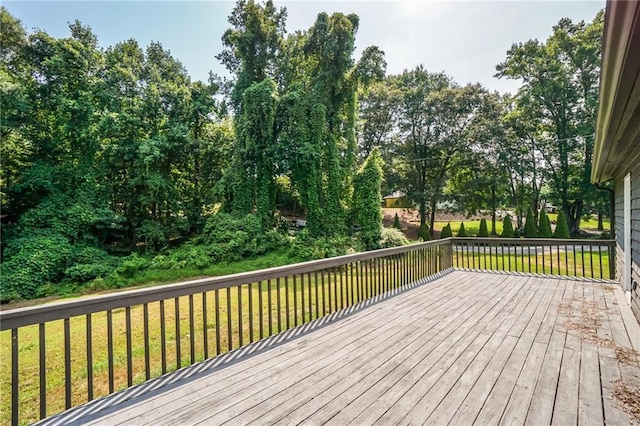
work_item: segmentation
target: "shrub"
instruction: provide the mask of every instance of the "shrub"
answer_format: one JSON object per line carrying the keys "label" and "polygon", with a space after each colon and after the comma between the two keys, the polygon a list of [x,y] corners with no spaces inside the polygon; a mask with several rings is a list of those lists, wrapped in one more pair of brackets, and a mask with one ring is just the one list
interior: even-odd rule
{"label": "shrub", "polygon": [[225,213],[218,213],[207,220],[202,234],[194,240],[194,245],[200,245],[205,247],[211,262],[230,261],[236,261],[248,257],[266,253],[280,248],[289,242],[287,238],[273,229],[262,233],[260,221],[255,215],[235,216]]}
{"label": "shrub", "polygon": [[533,212],[530,207],[527,211],[526,220],[524,230],[524,238],[536,238],[538,235],[538,233]]}
{"label": "shrub", "polygon": [[569,230],[564,211],[560,210],[558,213],[556,227],[552,238],[566,239],[570,238]]}
{"label": "shrub", "polygon": [[64,270],[65,280],[77,283],[83,283],[100,277],[104,277],[110,274],[114,269],[113,265],[94,263],[87,264],[76,264]]}
{"label": "shrub", "polygon": [[364,248],[356,238],[348,237],[322,237],[314,238],[309,236],[307,230],[303,230],[294,241],[292,245],[292,252],[297,260],[303,261],[334,257],[347,254],[351,252],[362,251]]}
{"label": "shrub", "polygon": [[431,238],[428,225],[426,223],[422,223],[424,224],[421,224],[418,230],[418,238],[422,240],[423,241],[429,241]]}
{"label": "shrub", "polygon": [[19,238],[11,241],[7,248],[6,252],[11,254],[9,258],[1,264],[2,285],[0,289],[0,300],[7,301],[21,299],[30,299],[38,297],[42,294],[41,289],[46,283],[59,281],[62,277],[67,266],[72,249],[71,243],[64,237],[56,234],[45,236],[34,236]]}
{"label": "shrub", "polygon": [[513,238],[514,236],[514,232],[512,223],[510,215],[506,215],[504,219],[503,220],[503,230],[501,234],[501,237],[506,238]]}
{"label": "shrub", "polygon": [[544,209],[542,209],[540,213],[538,231],[538,237],[543,238],[552,238],[552,233],[550,221]]}
{"label": "shrub", "polygon": [[483,217],[480,222],[479,231],[477,235],[479,237],[489,237],[488,230],[486,221]]}
{"label": "shrub", "polygon": [[388,248],[401,246],[408,245],[409,242],[402,232],[394,228],[382,228],[382,237],[380,241],[380,248]]}
{"label": "shrub", "polygon": [[461,224],[457,234],[457,237],[467,237],[467,234],[464,226],[464,222],[461,222]]}
{"label": "shrub", "polygon": [[441,234],[441,238],[445,238],[452,237],[452,231],[450,223],[449,223],[442,229]]}
{"label": "shrub", "polygon": [[393,228],[400,230],[402,230],[402,229],[397,212],[394,217],[393,224]]}

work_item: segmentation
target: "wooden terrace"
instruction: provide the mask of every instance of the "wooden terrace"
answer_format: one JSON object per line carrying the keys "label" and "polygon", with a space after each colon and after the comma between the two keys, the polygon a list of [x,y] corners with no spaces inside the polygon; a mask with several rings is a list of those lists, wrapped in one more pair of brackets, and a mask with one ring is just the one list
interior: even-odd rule
{"label": "wooden terrace", "polygon": [[[610,280],[508,271],[469,270],[449,265],[446,260],[438,268],[404,284],[381,292],[305,323],[227,352],[43,419],[41,424],[140,424],[336,424],[431,424],[435,425],[552,424],[633,424],[633,418],[628,414],[630,389],[640,389],[640,365],[636,350],[640,349],[640,330],[618,285]],[[444,250],[436,255],[455,260],[456,247],[445,249],[426,242],[421,248],[434,246]]]}

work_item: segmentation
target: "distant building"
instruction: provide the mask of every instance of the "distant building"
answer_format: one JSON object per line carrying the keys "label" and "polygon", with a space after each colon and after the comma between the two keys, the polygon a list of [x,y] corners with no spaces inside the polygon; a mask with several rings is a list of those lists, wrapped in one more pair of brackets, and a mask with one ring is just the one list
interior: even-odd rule
{"label": "distant building", "polygon": [[388,208],[409,208],[413,207],[411,202],[407,198],[405,193],[401,191],[396,191],[391,194],[387,196],[383,197],[383,205]]}

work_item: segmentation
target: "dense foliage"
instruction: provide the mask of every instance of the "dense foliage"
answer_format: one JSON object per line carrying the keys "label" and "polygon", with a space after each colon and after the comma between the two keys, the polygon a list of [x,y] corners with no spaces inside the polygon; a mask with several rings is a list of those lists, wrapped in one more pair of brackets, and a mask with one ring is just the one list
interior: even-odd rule
{"label": "dense foliage", "polygon": [[[514,45],[497,69],[499,77],[523,79],[523,88],[514,96],[490,92],[478,84],[461,86],[445,73],[428,71],[422,65],[387,77],[383,51],[372,45],[355,58],[358,15],[321,12],[308,30],[286,34],[287,9],[275,7],[272,1],[238,0],[229,18],[230,27],[222,36],[224,49],[217,57],[232,74],[229,82],[212,74],[207,82],[192,81],[183,65],[156,41],[145,47],[130,39],[102,49],[91,29],[76,21],[69,25],[69,37],[56,38],[39,29],[29,33],[1,6],[0,61],[0,201],[2,209],[2,252],[0,301],[33,298],[69,290],[114,288],[136,283],[140,275],[183,270],[202,275],[213,265],[273,255],[276,263],[333,256],[368,249],[407,244],[396,214],[393,230],[382,229],[381,195],[401,190],[421,215],[418,237],[426,242],[433,236],[435,214],[445,200],[462,213],[491,212],[491,233],[496,234],[496,211],[501,207],[516,208],[516,230],[521,227],[525,206],[532,205],[532,225],[544,198],[562,206],[554,236],[576,235],[582,214],[606,211],[607,204],[588,181],[593,139],[602,21],[601,13],[590,23],[561,20],[546,43],[535,41]],[[285,212],[306,219],[306,230],[291,233]],[[545,212],[540,212],[540,233],[551,233]],[[503,236],[514,236],[510,216],[505,217]],[[488,236],[486,220],[481,221],[479,236]],[[441,232],[443,238],[453,235],[449,224]],[[464,223],[457,235],[465,236]]]}
{"label": "dense foliage", "polygon": [[381,239],[382,219],[383,219],[381,207],[382,197],[381,192],[381,188],[383,180],[383,162],[378,148],[375,147],[355,175],[353,179],[353,199],[351,205],[353,219],[360,229],[360,238],[367,249],[373,249],[377,248]]}

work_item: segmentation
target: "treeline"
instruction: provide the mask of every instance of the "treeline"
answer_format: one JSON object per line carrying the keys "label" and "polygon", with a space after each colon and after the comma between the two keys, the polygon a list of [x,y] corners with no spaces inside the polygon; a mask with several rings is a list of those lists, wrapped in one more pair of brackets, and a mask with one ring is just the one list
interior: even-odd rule
{"label": "treeline", "polygon": [[[1,50],[2,216],[2,301],[54,294],[58,285],[98,281],[94,288],[126,285],[126,278],[145,268],[203,267],[214,262],[238,260],[296,244],[276,214],[276,198],[294,199],[307,216],[307,230],[298,237],[295,258],[306,259],[407,242],[401,235],[382,235],[380,203],[383,175],[380,155],[374,152],[366,162],[357,163],[356,120],[357,92],[384,75],[384,59],[377,47],[369,48],[357,63],[353,58],[358,19],[356,15],[320,14],[311,29],[285,36],[286,10],[275,8],[271,2],[239,1],[228,20],[232,27],[223,34],[225,49],[218,57],[235,77],[227,83],[212,74],[208,82],[192,81],[183,65],[157,42],[143,48],[133,39],[102,50],[90,28],[76,21],[70,25],[70,37],[57,39],[40,30],[27,34],[19,21],[2,8]],[[357,239],[350,234],[357,221]]]}
{"label": "treeline", "polygon": [[[571,230],[577,233],[580,215],[603,204],[588,182],[597,89],[602,15],[589,24],[561,20],[548,42],[514,45],[498,69],[499,77],[520,78],[525,83],[516,96],[502,96],[477,85],[460,86],[444,73],[431,73],[422,66],[388,77],[383,52],[375,46],[364,49],[358,61],[353,57],[359,18],[355,15],[321,13],[308,30],[286,33],[286,10],[276,8],[271,1],[239,0],[229,18],[230,27],[222,36],[224,50],[218,57],[233,77],[227,81],[212,74],[207,82],[192,81],[183,65],[157,42],[143,48],[133,39],[102,49],[90,28],[74,21],[67,38],[55,38],[40,30],[28,34],[17,19],[1,7],[0,60],[0,102],[2,237],[1,301],[38,297],[87,284],[94,289],[126,286],[139,271],[187,269],[201,271],[211,264],[286,250],[290,260],[316,258],[407,243],[402,234],[381,228],[381,194],[401,189],[420,208],[422,240],[431,238],[438,204],[447,199],[466,212],[515,205],[520,226],[523,206],[536,205],[542,196],[559,204],[567,214]],[[303,213],[308,227],[294,238],[278,213],[282,207]]]}
{"label": "treeline", "polygon": [[497,78],[519,79],[523,83],[517,93],[502,95],[490,92],[479,85],[460,86],[444,73],[431,72],[420,66],[397,75],[388,76],[371,86],[360,98],[360,154],[363,158],[373,147],[378,146],[387,165],[385,194],[402,189],[410,203],[418,205],[422,224],[428,224],[432,232],[436,212],[441,205],[469,214],[487,210],[493,217],[491,233],[495,234],[496,210],[506,207],[515,210],[516,229],[522,229],[527,208],[532,205],[535,220],[544,201],[564,211],[571,235],[580,236],[580,220],[586,215],[597,214],[600,220],[609,213],[609,198],[606,192],[598,191],[590,182],[592,155],[597,109],[603,22],[602,11],[589,23],[561,19],[546,42],[535,40],[513,44],[504,61],[496,66]]}

